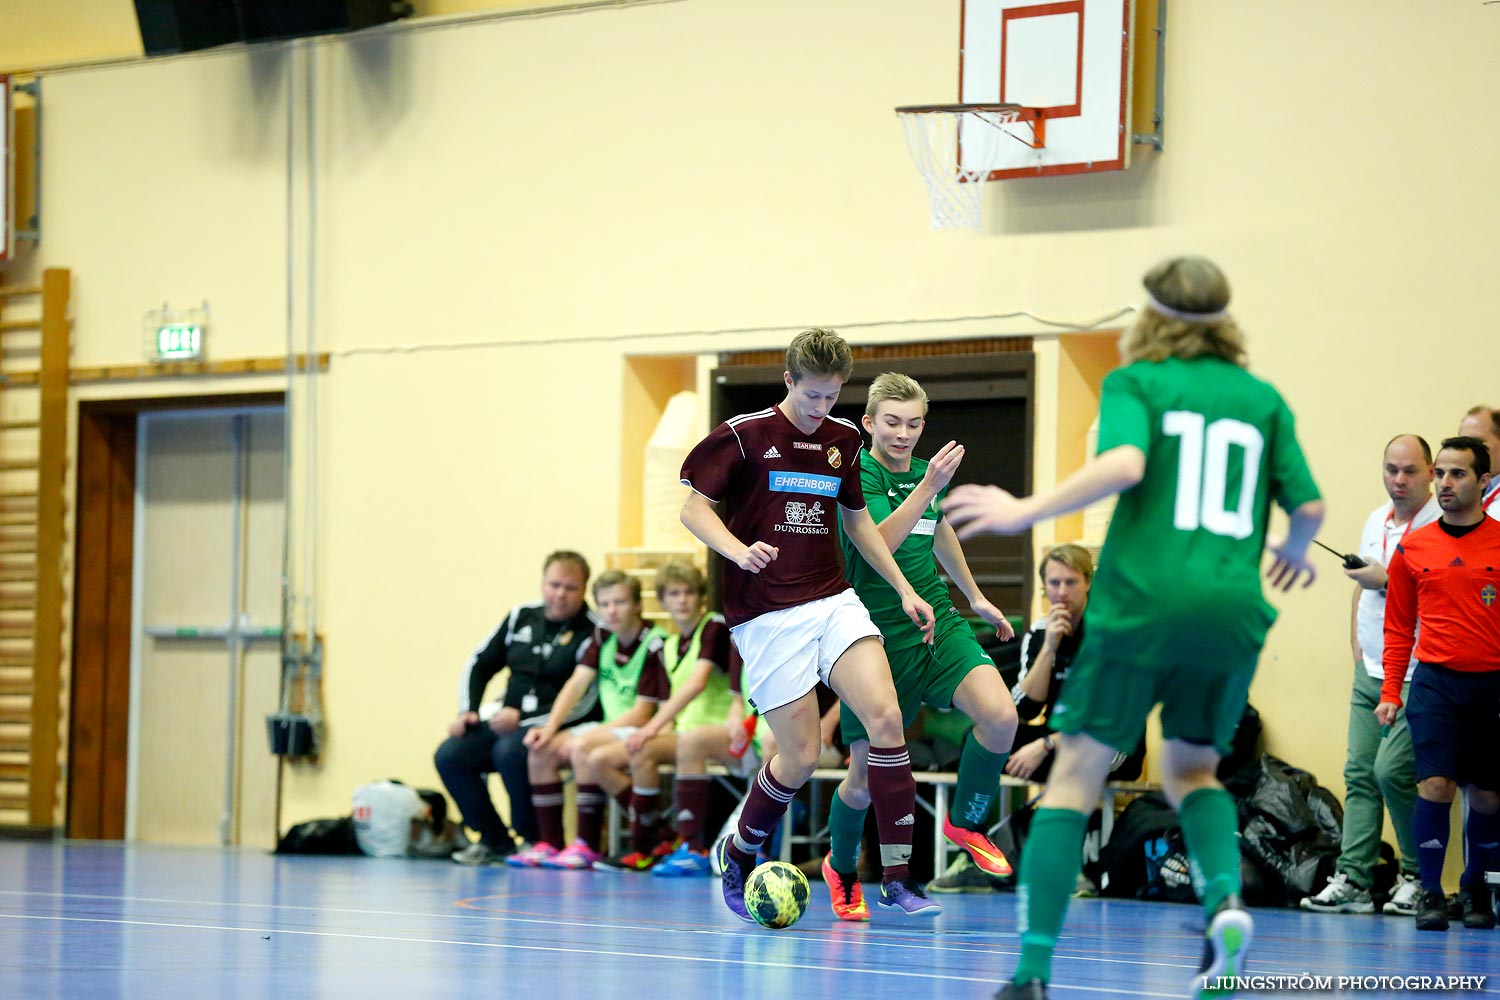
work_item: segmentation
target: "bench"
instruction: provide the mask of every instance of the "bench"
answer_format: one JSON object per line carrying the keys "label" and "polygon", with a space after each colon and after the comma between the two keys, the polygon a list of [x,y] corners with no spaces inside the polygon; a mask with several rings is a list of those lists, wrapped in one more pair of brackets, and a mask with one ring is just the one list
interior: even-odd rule
{"label": "bench", "polygon": [[[940,875],[948,865],[951,853],[960,850],[942,834],[942,817],[947,816],[951,791],[957,782],[957,773],[913,771],[918,790],[917,803],[934,819],[933,854],[934,875]],[[848,773],[844,768],[815,769],[807,785],[814,786],[809,805],[808,833],[799,835],[790,830],[790,809],[784,822],[780,853],[782,860],[789,860],[792,844],[805,844],[817,847],[827,843],[827,808],[820,806],[816,784],[841,781]],[[1138,781],[1107,783],[1102,798],[1102,817],[1101,843],[1108,843],[1120,796],[1132,797],[1149,792],[1160,792],[1160,785]],[[999,818],[992,831],[1009,821],[1012,795],[1018,790],[1024,791],[1028,804],[1040,795],[1041,785],[1003,774],[1000,780]],[[924,798],[924,785],[931,790]]]}
{"label": "bench", "polygon": [[[817,768],[805,786],[809,797],[804,831],[795,830],[794,809],[789,808],[782,820],[779,858],[790,862],[794,845],[807,845],[819,854],[828,844],[826,784],[840,782],[847,774],[846,768]],[[914,771],[918,805],[934,819],[933,860],[935,876],[947,868],[951,853],[958,850],[942,833],[942,817],[947,814],[951,792],[957,781],[956,772]],[[1159,784],[1141,781],[1107,783],[1102,798],[1102,816],[1101,845],[1108,842],[1120,798],[1161,791]],[[1023,789],[1028,804],[1040,794],[1041,785],[1002,774],[1000,781],[1000,814],[995,829],[1009,821],[1012,795]],[[614,857],[620,853],[621,825],[620,811],[611,800],[607,830],[607,854]],[[738,797],[745,791],[722,765],[709,763],[708,774]],[[675,769],[667,763],[658,768],[663,777],[675,774]]]}

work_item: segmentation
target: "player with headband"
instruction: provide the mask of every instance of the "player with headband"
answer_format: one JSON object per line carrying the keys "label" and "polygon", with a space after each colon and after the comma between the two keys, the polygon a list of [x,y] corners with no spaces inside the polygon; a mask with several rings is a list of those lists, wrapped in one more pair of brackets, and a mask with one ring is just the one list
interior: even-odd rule
{"label": "player with headband", "polygon": [[[1049,720],[1058,734],[1055,760],[1023,854],[1019,884],[1021,957],[1001,1000],[1044,998],[1052,972],[1052,956],[1081,864],[1084,831],[1116,752],[1133,750],[1155,705],[1161,704],[1163,788],[1181,819],[1195,887],[1207,919],[1204,959],[1195,990],[1239,974],[1254,926],[1240,899],[1240,858],[1236,804],[1214,775],[1243,711],[1262,644],[1276,614],[1263,595],[1258,572],[1264,550],[1274,554],[1267,575],[1279,590],[1315,576],[1306,551],[1323,519],[1323,504],[1296,437],[1292,415],[1276,389],[1247,372],[1243,336],[1227,310],[1230,288],[1218,266],[1199,256],[1164,260],[1145,274],[1148,302],[1120,342],[1123,366],[1106,376],[1101,391],[1098,454],[1084,468],[1043,493],[1020,499],[995,486],[958,486],[943,507],[962,538],[985,532],[1010,534],[1119,494],[1091,592],[1089,630]],[[1273,500],[1291,515],[1287,537],[1269,543],[1265,534]]]}

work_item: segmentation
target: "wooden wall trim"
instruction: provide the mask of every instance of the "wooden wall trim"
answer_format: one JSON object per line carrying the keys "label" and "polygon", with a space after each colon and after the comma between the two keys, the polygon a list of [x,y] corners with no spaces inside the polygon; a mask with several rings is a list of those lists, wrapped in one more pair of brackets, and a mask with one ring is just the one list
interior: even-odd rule
{"label": "wooden wall trim", "polygon": [[[1033,349],[1033,337],[991,337],[965,340],[936,340],[902,343],[850,346],[855,362],[868,360],[924,358],[928,357],[1007,353],[1030,353]],[[718,360],[719,367],[733,367],[750,365],[780,365],[784,367],[786,352],[784,348],[721,353]]]}
{"label": "wooden wall trim", "polygon": [[109,530],[106,643],[107,663],[104,690],[100,838],[122,840],[125,836],[128,787],[133,580],[135,502],[138,419],[117,418],[111,421],[108,476]]}
{"label": "wooden wall trim", "polygon": [[30,768],[29,817],[32,826],[54,826],[58,765],[63,602],[62,564],[64,485],[67,473],[67,418],[70,345],[69,305],[70,271],[54,268],[43,271],[42,289],[41,357],[38,382],[40,391],[36,603]]}
{"label": "wooden wall trim", "polygon": [[73,668],[70,679],[69,750],[66,832],[69,837],[94,840],[101,836],[101,797],[99,793],[103,774],[105,646],[107,626],[109,565],[104,555],[108,544],[108,481],[109,421],[82,414],[78,426],[78,473],[76,497],[75,575],[73,593]]}

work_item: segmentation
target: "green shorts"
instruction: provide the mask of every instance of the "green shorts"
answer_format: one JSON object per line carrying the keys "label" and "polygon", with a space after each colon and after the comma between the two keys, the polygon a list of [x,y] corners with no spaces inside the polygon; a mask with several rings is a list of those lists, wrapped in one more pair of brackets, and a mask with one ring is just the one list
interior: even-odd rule
{"label": "green shorts", "polygon": [[[903,728],[912,725],[923,703],[944,710],[951,707],[954,694],[969,672],[979,665],[994,669],[992,660],[979,644],[968,622],[951,606],[948,613],[938,615],[933,644],[902,645],[892,649],[888,634],[886,652],[903,719]],[[846,746],[868,738],[865,726],[848,710],[841,712],[840,721],[842,737]]]}
{"label": "green shorts", "polygon": [[1167,615],[1145,627],[1112,628],[1109,619],[1088,617],[1088,631],[1048,720],[1054,731],[1085,734],[1119,751],[1129,753],[1138,746],[1151,710],[1160,703],[1162,738],[1215,747],[1221,756],[1227,754],[1245,706],[1263,641],[1274,614],[1262,600],[1254,606],[1235,601],[1236,606],[1199,604],[1191,615]]}

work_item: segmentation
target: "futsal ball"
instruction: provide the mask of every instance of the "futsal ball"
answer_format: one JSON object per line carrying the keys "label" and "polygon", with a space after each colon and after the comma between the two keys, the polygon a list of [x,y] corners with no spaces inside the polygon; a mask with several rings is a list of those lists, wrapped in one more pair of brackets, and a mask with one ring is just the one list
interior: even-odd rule
{"label": "futsal ball", "polygon": [[809,904],[810,892],[806,876],[797,867],[782,861],[773,861],[758,865],[745,880],[744,899],[750,914],[757,923],[772,929],[783,929],[792,926],[803,916]]}

